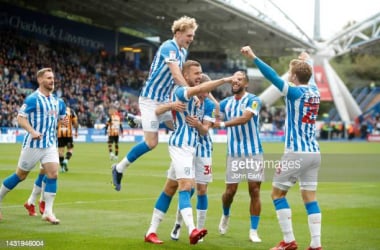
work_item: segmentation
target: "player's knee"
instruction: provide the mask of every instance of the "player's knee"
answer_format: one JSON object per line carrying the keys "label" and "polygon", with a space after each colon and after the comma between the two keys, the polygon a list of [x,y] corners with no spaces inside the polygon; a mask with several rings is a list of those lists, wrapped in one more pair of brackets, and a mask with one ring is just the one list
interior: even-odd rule
{"label": "player's knee", "polygon": [[197,187],[197,194],[199,195],[203,195],[207,194],[207,185],[202,185],[198,184]]}
{"label": "player's knee", "polygon": [[17,167],[16,172],[16,174],[20,180],[21,181],[25,180],[29,173],[29,171],[22,170],[21,168]]}
{"label": "player's knee", "polygon": [[274,188],[272,191],[271,196],[272,200],[274,200],[282,198],[286,196],[287,191],[281,190],[277,188]]}
{"label": "player's knee", "polygon": [[301,189],[301,195],[304,203],[308,203],[316,200],[316,191],[314,190],[307,190],[303,189],[302,191]]}
{"label": "player's knee", "polygon": [[171,197],[174,196],[175,192],[176,194],[177,189],[178,188],[173,186],[169,186],[164,188],[164,193],[169,196]]}
{"label": "player's knee", "polygon": [[259,186],[255,186],[255,187],[250,188],[249,192],[252,198],[253,197],[259,197],[260,193],[260,188]]}
{"label": "player's knee", "polygon": [[49,165],[45,165],[45,173],[48,178],[53,179],[57,179],[58,177],[58,166],[60,165],[52,164],[47,164]]}
{"label": "player's knee", "polygon": [[52,179],[57,179],[58,177],[58,171],[51,171],[46,173],[47,177],[47,178]]}
{"label": "player's knee", "polygon": [[255,191],[250,193],[251,200],[260,200],[260,194],[259,190],[257,191]]}
{"label": "player's knee", "polygon": [[227,188],[225,192],[225,196],[231,199],[233,198],[236,193],[237,188],[236,190],[236,188],[230,188],[232,187],[228,188]]}
{"label": "player's knee", "polygon": [[154,140],[149,140],[145,141],[146,145],[148,145],[148,146],[150,149],[154,149],[157,145],[158,144],[158,140],[156,140],[152,139]]}

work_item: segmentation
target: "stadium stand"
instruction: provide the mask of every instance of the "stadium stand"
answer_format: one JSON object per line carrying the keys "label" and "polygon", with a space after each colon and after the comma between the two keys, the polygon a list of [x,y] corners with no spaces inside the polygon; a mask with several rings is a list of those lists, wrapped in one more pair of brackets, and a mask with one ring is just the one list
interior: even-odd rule
{"label": "stadium stand", "polygon": [[[18,36],[13,30],[1,31],[1,37],[5,38],[0,41],[1,50],[0,55],[0,83],[1,113],[1,127],[17,127],[16,115],[26,95],[35,89],[37,85],[35,74],[38,68],[48,66],[53,68],[56,78],[56,94],[64,99],[77,112],[81,127],[92,127],[96,123],[103,123],[106,119],[107,111],[110,105],[117,106],[123,118],[126,113],[139,114],[136,98],[133,97],[141,87],[146,76],[146,72],[134,69],[133,64],[120,54],[116,56],[111,56],[101,51],[91,53],[79,47],[54,41],[47,43]],[[128,90],[133,93],[128,96]]]}

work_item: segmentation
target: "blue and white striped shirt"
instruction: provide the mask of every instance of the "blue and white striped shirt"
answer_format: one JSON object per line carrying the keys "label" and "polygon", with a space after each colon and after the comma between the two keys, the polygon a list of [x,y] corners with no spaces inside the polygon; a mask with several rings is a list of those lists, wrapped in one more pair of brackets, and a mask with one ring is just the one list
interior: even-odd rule
{"label": "blue and white striped shirt", "polygon": [[261,142],[259,135],[259,111],[261,107],[261,101],[258,97],[254,95],[249,93],[245,93],[243,97],[239,99],[235,99],[235,96],[228,97],[220,102],[220,112],[224,114],[224,119],[228,121],[233,119],[237,117],[241,117],[243,113],[247,110],[253,113],[255,115],[246,123],[241,125],[235,126],[227,127],[227,135],[228,155],[232,157],[246,157],[263,153]]}
{"label": "blue and white striped shirt", "polygon": [[196,147],[199,140],[199,133],[197,129],[192,127],[187,124],[185,120],[186,116],[197,116],[197,109],[194,98],[187,99],[186,90],[188,88],[181,86],[177,86],[174,90],[172,100],[174,102],[178,100],[187,103],[186,111],[182,112],[172,111],[175,128],[170,136],[169,141],[169,146],[175,146],[180,147],[185,146]]}
{"label": "blue and white striped shirt", "polygon": [[184,48],[180,49],[174,39],[166,41],[161,45],[156,53],[152,63],[150,69],[149,75],[141,92],[140,96],[144,97],[160,102],[167,102],[169,98],[174,85],[175,84],[171,73],[167,63],[177,63],[181,69],[186,59],[188,51]]}
{"label": "blue and white striped shirt", "polygon": [[[196,157],[205,157],[209,158],[212,156],[212,152],[213,148],[211,136],[210,135],[208,131],[206,135],[200,135],[199,138],[199,142],[196,149]],[[201,117],[200,121],[208,121],[212,123],[215,123],[215,104],[208,98],[206,98],[198,109],[199,111],[199,117]]]}
{"label": "blue and white striped shirt", "polygon": [[[316,121],[319,109],[320,101],[320,94],[313,75],[311,77],[308,85],[299,85],[297,86],[290,82],[285,81],[269,66],[259,59],[257,57],[254,61],[259,69],[267,79],[271,81],[283,94],[285,98],[287,113],[287,118],[285,122],[286,135],[285,136],[285,147],[287,151],[300,152],[319,152],[319,145],[316,139]],[[312,66],[312,61],[307,62]]]}
{"label": "blue and white striped shirt", "polygon": [[57,125],[58,119],[65,117],[66,113],[66,106],[64,102],[59,100],[56,96],[52,95],[46,96],[38,90],[36,90],[25,99],[23,106],[19,109],[18,115],[22,116],[27,118],[31,126],[37,131],[42,134],[42,138],[39,140],[32,139],[31,134],[27,133],[24,139],[22,146],[24,148],[47,148],[57,144]]}

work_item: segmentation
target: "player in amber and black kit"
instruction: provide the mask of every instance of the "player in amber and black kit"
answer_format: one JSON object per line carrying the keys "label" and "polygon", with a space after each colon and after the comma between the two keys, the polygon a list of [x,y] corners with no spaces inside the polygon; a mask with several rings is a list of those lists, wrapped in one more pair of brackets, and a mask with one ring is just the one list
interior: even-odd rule
{"label": "player in amber and black kit", "polygon": [[[119,148],[118,144],[119,142],[119,136],[124,134],[123,133],[123,129],[121,119],[116,109],[114,108],[110,108],[109,113],[109,119],[105,127],[105,132],[106,136],[108,133],[108,142],[107,140],[110,159],[111,161],[115,161],[118,160],[118,156]],[[113,144],[115,144],[115,149],[113,154],[113,147],[112,149]]]}
{"label": "player in amber and black kit", "polygon": [[[75,111],[68,107],[66,109],[66,113],[69,120],[69,122],[67,126],[65,126],[62,122],[58,122],[58,142],[59,160],[62,172],[67,172],[68,170],[68,162],[72,156],[73,152],[74,145],[73,142],[73,130],[74,128],[74,133],[75,139],[78,135],[78,120]],[[67,151],[65,156],[65,147],[67,147]]]}

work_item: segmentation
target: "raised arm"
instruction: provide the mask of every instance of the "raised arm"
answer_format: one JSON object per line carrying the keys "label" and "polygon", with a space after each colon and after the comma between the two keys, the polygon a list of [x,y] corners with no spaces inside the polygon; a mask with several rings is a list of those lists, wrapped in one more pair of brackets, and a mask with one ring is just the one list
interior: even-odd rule
{"label": "raised arm", "polygon": [[264,62],[257,57],[252,50],[250,46],[246,46],[241,49],[241,53],[248,58],[253,60],[253,61],[264,76],[266,78],[282,92],[285,84],[285,81],[278,75],[276,71]]}
{"label": "raised arm", "polygon": [[298,59],[302,60],[306,62],[311,66],[312,70],[312,76],[311,76],[309,81],[308,84],[313,87],[317,88],[317,87],[314,76],[314,67],[313,69],[314,64],[313,60],[308,53],[304,52],[301,52],[298,58]]}

